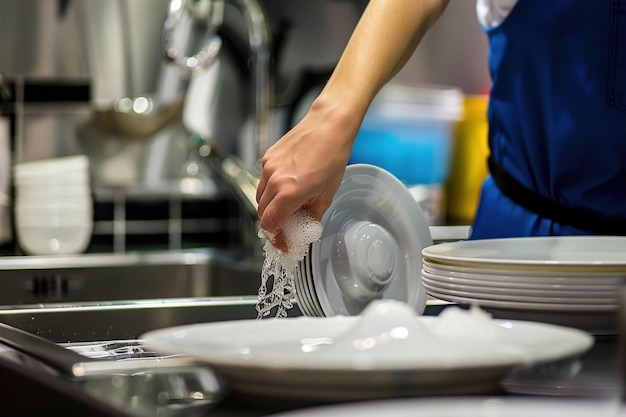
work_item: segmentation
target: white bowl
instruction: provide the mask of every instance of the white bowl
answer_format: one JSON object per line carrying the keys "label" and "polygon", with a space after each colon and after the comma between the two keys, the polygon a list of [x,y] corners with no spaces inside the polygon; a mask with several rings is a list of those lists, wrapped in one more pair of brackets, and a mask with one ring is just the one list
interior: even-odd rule
{"label": "white bowl", "polygon": [[34,210],[21,209],[15,211],[15,221],[20,224],[32,226],[35,225],[71,225],[82,224],[93,221],[93,209],[90,207],[86,207],[81,209],[67,210],[40,210],[32,209]]}
{"label": "white bowl", "polygon": [[17,198],[25,199],[27,198],[44,202],[48,200],[58,201],[67,198],[74,198],[78,197],[83,198],[91,198],[91,187],[87,184],[65,184],[46,184],[48,185],[34,186],[17,186],[15,192]]}
{"label": "white bowl", "polygon": [[17,222],[16,227],[16,232],[19,245],[24,252],[30,255],[78,254],[84,252],[88,246],[92,235],[93,225],[90,221],[77,225],[49,225],[29,226]]}
{"label": "white bowl", "polygon": [[15,219],[16,225],[29,226],[69,226],[82,225],[93,222],[93,209],[89,207],[81,209],[60,211],[50,210],[46,211],[40,210],[33,210],[29,211],[25,210],[15,211]]}
{"label": "white bowl", "polygon": [[88,158],[84,155],[77,155],[73,156],[46,159],[17,163],[14,167],[14,174],[16,178],[19,177],[34,175],[61,175],[82,172],[88,172],[89,164]]}
{"label": "white bowl", "polygon": [[13,178],[17,188],[55,185],[89,185],[90,181],[90,176],[86,173],[78,173],[69,175],[46,174],[21,176]]}
{"label": "white bowl", "polygon": [[57,201],[44,201],[38,200],[30,201],[21,199],[17,199],[14,206],[16,213],[31,214],[62,213],[65,212],[69,212],[73,213],[80,212],[87,210],[92,211],[93,207],[93,203],[91,199],[83,198],[74,198],[70,199],[65,199]]}

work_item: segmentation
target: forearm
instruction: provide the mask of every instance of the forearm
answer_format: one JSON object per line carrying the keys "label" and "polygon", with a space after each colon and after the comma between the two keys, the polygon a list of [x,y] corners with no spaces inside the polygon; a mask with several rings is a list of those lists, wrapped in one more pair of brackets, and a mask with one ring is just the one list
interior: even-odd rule
{"label": "forearm", "polygon": [[339,102],[351,113],[364,114],[371,101],[383,85],[391,79],[406,63],[428,29],[439,17],[447,4],[447,0],[370,0],[320,98],[324,100]]}
{"label": "forearm", "polygon": [[424,34],[442,12],[448,0],[370,0],[330,79],[303,119],[270,148],[262,159],[263,171],[257,192],[261,228],[278,236],[273,243],[284,250],[288,249],[279,232],[288,216],[304,205],[316,219],[321,219],[340,184],[360,125],[369,105],[382,86],[394,76],[410,57]]}

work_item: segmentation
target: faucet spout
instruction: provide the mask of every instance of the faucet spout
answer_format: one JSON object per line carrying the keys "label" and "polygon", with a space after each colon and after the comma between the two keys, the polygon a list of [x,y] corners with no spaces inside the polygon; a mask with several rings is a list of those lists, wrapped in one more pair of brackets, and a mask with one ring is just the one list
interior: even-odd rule
{"label": "faucet spout", "polygon": [[[264,153],[270,147],[270,117],[272,97],[272,89],[270,71],[270,61],[269,32],[265,14],[258,0],[171,0],[168,10],[168,16],[164,24],[162,45],[165,59],[191,72],[202,71],[210,66],[215,60],[221,48],[221,39],[216,34],[218,28],[223,23],[224,11],[224,2],[231,2],[243,16],[246,26],[248,37],[248,46],[253,64],[252,75],[254,106],[254,119],[253,140],[250,158],[247,168],[251,171],[259,171],[260,160]],[[206,20],[208,28],[204,45],[194,56],[185,56],[177,45],[177,31],[184,13],[187,13],[195,19]]]}
{"label": "faucet spout", "polygon": [[254,106],[255,112],[254,118],[253,149],[253,161],[252,166],[248,168],[260,176],[260,160],[264,153],[270,147],[270,116],[272,96],[272,89],[270,75],[270,64],[269,33],[264,12],[258,0],[231,0],[239,9],[246,20],[248,32],[248,41],[253,63]]}

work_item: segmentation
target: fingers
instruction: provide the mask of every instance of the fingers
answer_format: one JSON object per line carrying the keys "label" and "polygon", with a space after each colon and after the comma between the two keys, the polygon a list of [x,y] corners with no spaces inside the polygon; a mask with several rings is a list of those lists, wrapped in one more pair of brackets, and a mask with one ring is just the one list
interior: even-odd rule
{"label": "fingers", "polygon": [[273,242],[272,240],[272,245],[277,248],[284,252],[288,252],[288,247],[286,239],[284,234],[281,229],[275,236]]}
{"label": "fingers", "polygon": [[271,244],[284,252],[288,252],[288,246],[282,228],[288,217],[299,208],[298,198],[289,191],[292,187],[277,185],[279,183],[283,184],[286,182],[277,180],[267,179],[269,176],[265,171],[257,189],[257,195],[258,211],[260,222],[260,228],[274,235]]}
{"label": "fingers", "polygon": [[286,198],[280,194],[276,194],[267,204],[260,218],[260,227],[272,233],[277,233],[282,227],[289,216],[300,208],[302,204],[298,199],[292,198]]}

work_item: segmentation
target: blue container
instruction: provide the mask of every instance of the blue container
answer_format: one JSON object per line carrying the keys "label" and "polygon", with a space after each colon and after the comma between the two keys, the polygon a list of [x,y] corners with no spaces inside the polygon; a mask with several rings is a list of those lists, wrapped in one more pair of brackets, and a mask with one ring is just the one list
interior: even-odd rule
{"label": "blue container", "polygon": [[454,125],[460,118],[462,111],[462,94],[456,89],[438,87],[423,88],[391,85],[384,88],[375,99],[366,116],[357,137],[348,164],[366,163],[378,166],[392,173],[407,186],[422,184],[443,184],[448,176],[452,151]]}

